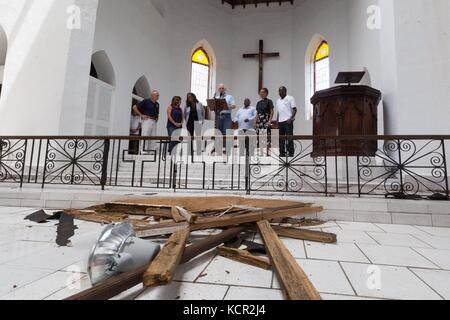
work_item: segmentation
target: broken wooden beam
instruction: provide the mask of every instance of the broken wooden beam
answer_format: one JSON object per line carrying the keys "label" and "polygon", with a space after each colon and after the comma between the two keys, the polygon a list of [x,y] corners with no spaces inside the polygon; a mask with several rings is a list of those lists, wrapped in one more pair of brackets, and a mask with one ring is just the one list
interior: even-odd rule
{"label": "broken wooden beam", "polygon": [[104,215],[92,210],[75,210],[69,209],[71,210],[64,210],[63,212],[68,215],[74,217],[75,219],[90,222],[104,224],[108,224],[121,222],[125,221],[128,217],[127,215],[119,214]]}
{"label": "broken wooden beam", "polygon": [[323,211],[322,207],[305,206],[304,204],[290,206],[270,209],[265,209],[250,213],[237,216],[227,216],[216,218],[200,218],[193,224],[190,227],[192,231],[210,229],[233,226],[234,225],[238,225],[255,222],[263,220],[270,220],[283,217],[290,217],[304,214],[317,213]]}
{"label": "broken wooden beam", "polygon": [[75,210],[71,209],[62,211],[75,219],[84,221],[89,222],[103,224],[110,224],[115,223],[128,222],[132,224],[136,228],[144,228],[150,226],[148,222],[141,220],[131,219],[125,214],[116,213],[106,214],[102,214],[95,211],[89,210]]}
{"label": "broken wooden beam", "polygon": [[148,238],[157,236],[166,235],[172,234],[189,226],[187,222],[178,223],[172,222],[164,222],[156,224],[138,228],[135,229],[137,237],[142,238]]}
{"label": "broken wooden beam", "polygon": [[303,227],[313,227],[322,225],[327,223],[327,221],[316,219],[308,219],[304,218],[300,219],[290,218],[283,218],[281,219],[277,219],[272,221],[272,223],[286,224]]}
{"label": "broken wooden beam", "polygon": [[283,288],[289,300],[322,300],[318,292],[287,248],[272,228],[269,222],[266,220],[257,222],[257,227],[267,249],[272,265]]}
{"label": "broken wooden beam", "polygon": [[[191,231],[205,230],[210,229],[216,229],[241,225],[247,223],[251,223],[263,220],[270,220],[282,217],[288,217],[310,213],[317,213],[323,211],[323,207],[313,207],[308,205],[300,204],[286,207],[259,210],[251,213],[244,214],[237,216],[229,216],[210,218],[199,218],[193,223],[190,226]],[[185,227],[185,223],[173,223],[149,225],[136,229],[137,235],[142,238],[146,237],[150,237],[158,235],[169,234],[177,230]]]}
{"label": "broken wooden beam", "polygon": [[227,258],[234,261],[242,263],[260,268],[266,270],[271,270],[271,264],[269,260],[265,258],[252,255],[251,253],[245,250],[241,250],[222,246],[217,248],[220,256]]}
{"label": "broken wooden beam", "polygon": [[196,221],[198,217],[198,216],[192,214],[185,209],[181,207],[177,206],[175,208],[177,209],[179,213],[188,223],[192,223]]}
{"label": "broken wooden beam", "polygon": [[185,263],[191,260],[195,257],[224,243],[236,237],[240,234],[245,231],[246,227],[236,227],[222,232],[219,234],[212,236],[210,236],[202,240],[187,247],[182,258],[181,262]]}
{"label": "broken wooden beam", "polygon": [[171,214],[173,218],[174,221],[178,223],[181,222],[186,221],[186,220],[180,213],[177,207],[176,208],[175,206],[171,208]]}
{"label": "broken wooden beam", "polygon": [[170,237],[165,245],[150,265],[148,269],[144,274],[144,280],[143,282],[145,287],[150,287],[169,284],[172,280],[177,266],[180,264],[190,233],[189,227],[184,229],[177,231]]}
{"label": "broken wooden beam", "polygon": [[[120,294],[125,291],[134,287],[142,283],[143,275],[150,265],[146,265],[133,271],[127,272],[108,279],[93,287],[65,299],[66,300],[108,300]],[[237,228],[229,229],[217,235],[211,236],[187,247],[184,252],[183,256],[181,260],[181,264],[186,263],[205,252],[218,246],[232,239],[245,230],[245,228],[239,227]]]}
{"label": "broken wooden beam", "polygon": [[158,217],[171,218],[171,206],[153,205],[135,204],[129,203],[113,202],[111,203],[105,203],[103,209],[96,207],[92,208],[97,211],[114,212],[118,212],[125,213],[129,215],[148,215]]}
{"label": "broken wooden beam", "polygon": [[318,231],[301,229],[292,228],[276,226],[272,226],[273,230],[276,232],[278,236],[308,241],[318,242],[322,243],[333,244],[337,242],[337,235],[335,234]]}

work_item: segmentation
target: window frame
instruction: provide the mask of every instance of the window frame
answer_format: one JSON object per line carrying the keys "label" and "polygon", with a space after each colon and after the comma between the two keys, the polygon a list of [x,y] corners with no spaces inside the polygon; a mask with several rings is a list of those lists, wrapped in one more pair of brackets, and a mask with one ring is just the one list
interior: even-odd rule
{"label": "window frame", "polygon": [[[191,57],[191,69],[190,92],[193,92],[192,87],[193,83],[192,79],[193,73],[193,64],[195,64],[208,67],[208,76],[207,95],[207,99],[210,99],[211,76],[212,61],[206,50],[201,46],[194,50]],[[200,50],[204,53],[207,58],[209,63],[208,64],[204,64],[194,61],[194,57],[195,53],[199,51]]]}
{"label": "window frame", "polygon": [[[314,53],[313,58],[313,96],[317,91],[317,67],[317,63],[326,59],[330,59],[330,56],[329,51],[327,56],[320,59],[316,59],[316,57],[318,53],[324,44],[328,45],[329,48],[329,44],[327,41],[323,40],[319,45]],[[330,69],[329,72],[330,74]]]}

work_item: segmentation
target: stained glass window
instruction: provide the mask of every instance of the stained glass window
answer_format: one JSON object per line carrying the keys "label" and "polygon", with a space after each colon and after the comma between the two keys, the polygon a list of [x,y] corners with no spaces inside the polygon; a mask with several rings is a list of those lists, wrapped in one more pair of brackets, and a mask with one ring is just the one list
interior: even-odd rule
{"label": "stained glass window", "polygon": [[208,56],[204,50],[200,48],[193,54],[192,61],[193,62],[198,63],[204,65],[209,66],[209,60]]}
{"label": "stained glass window", "polygon": [[210,61],[208,55],[202,48],[198,48],[194,53],[192,57],[192,64],[191,87],[191,92],[193,92],[201,103],[206,104],[209,94],[210,70]]}
{"label": "stained glass window", "polygon": [[321,46],[318,49],[316,53],[315,58],[316,61],[324,59],[329,57],[329,46],[327,42],[322,42]]}
{"label": "stained glass window", "polygon": [[329,88],[330,84],[330,70],[329,51],[329,47],[328,43],[323,41],[317,50],[314,57],[314,93]]}

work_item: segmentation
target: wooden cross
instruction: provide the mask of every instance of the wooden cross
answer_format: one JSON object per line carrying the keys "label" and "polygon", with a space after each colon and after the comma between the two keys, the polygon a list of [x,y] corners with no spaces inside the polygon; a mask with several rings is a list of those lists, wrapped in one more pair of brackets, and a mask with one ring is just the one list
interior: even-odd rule
{"label": "wooden cross", "polygon": [[246,58],[258,58],[259,60],[259,89],[260,91],[263,87],[264,75],[264,58],[276,57],[280,57],[280,53],[279,52],[271,53],[265,53],[264,50],[264,41],[260,39],[259,44],[259,51],[258,53],[250,54],[244,54],[243,57]]}

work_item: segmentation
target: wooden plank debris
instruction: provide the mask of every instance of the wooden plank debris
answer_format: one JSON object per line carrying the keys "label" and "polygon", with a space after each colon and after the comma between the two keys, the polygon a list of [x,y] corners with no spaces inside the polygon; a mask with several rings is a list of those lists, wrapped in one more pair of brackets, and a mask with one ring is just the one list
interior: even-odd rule
{"label": "wooden plank debris", "polygon": [[164,222],[152,225],[148,225],[140,228],[136,228],[136,235],[140,238],[149,238],[157,236],[173,234],[173,233],[178,231],[184,229],[190,225],[186,222],[180,223],[171,222],[169,223]]}
{"label": "wooden plank debris", "polygon": [[282,219],[277,219],[272,221],[272,223],[287,224],[302,227],[313,227],[322,225],[326,223],[327,222],[322,220],[316,219],[309,219],[301,218],[303,219],[287,218],[280,218]]}
{"label": "wooden plank debris", "polygon": [[178,223],[181,222],[186,221],[186,220],[180,213],[179,209],[175,206],[174,205],[171,209],[171,213],[174,221]]}
{"label": "wooden plank debris", "polygon": [[237,227],[230,229],[226,230],[217,235],[210,236],[202,240],[187,247],[185,251],[182,260],[182,264],[191,260],[195,257],[226,242],[236,237],[240,234],[245,231],[246,227]]}
{"label": "wooden plank debris", "polygon": [[161,217],[168,218],[172,218],[171,211],[172,206],[153,205],[135,204],[116,202],[111,203],[105,203],[104,208],[93,208],[97,211],[104,211],[105,213],[112,212],[119,212],[124,213],[130,215],[139,215]]}
{"label": "wooden plank debris", "polygon": [[337,238],[336,234],[329,233],[311,230],[300,229],[290,228],[286,227],[272,226],[273,230],[277,233],[278,236],[286,237],[301,240],[310,241],[322,243],[333,244],[337,242]]}
{"label": "wooden plank debris", "polygon": [[[93,287],[67,298],[66,300],[107,300],[112,298],[129,289],[134,287],[142,282],[143,276],[149,267],[151,265],[147,265],[133,271],[127,272],[111,278]],[[196,243],[186,247],[180,264],[183,264],[188,262],[207,251],[216,247],[232,239],[237,236],[245,230],[242,226],[224,231],[218,235],[210,236]]]}
{"label": "wooden plank debris", "polygon": [[125,222],[129,222],[136,228],[142,228],[150,226],[147,221],[132,219],[130,219],[128,215],[118,213],[102,214],[92,210],[75,210],[71,209],[69,210],[64,210],[63,212],[68,215],[73,217],[75,219],[90,222],[103,224],[107,224]]}
{"label": "wooden plank debris", "polygon": [[100,214],[93,210],[74,210],[64,210],[64,213],[73,217],[78,220],[103,224],[108,224],[122,222],[126,220],[128,216],[123,214],[110,214],[106,215],[104,214]]}
{"label": "wooden plank debris", "polygon": [[[91,207],[85,210],[70,210],[64,211],[76,219],[106,224],[126,221],[133,224],[137,237],[148,238],[171,235],[162,250],[150,264],[137,270],[111,278],[93,288],[72,297],[67,300],[90,300],[111,298],[143,281],[146,288],[170,283],[177,267],[180,263],[185,263],[204,252],[222,245],[218,250],[220,255],[239,262],[265,269],[274,268],[289,299],[300,299],[319,300],[320,296],[305,274],[298,265],[288,250],[277,236],[282,236],[297,239],[330,243],[336,243],[336,235],[322,232],[269,225],[273,223],[290,223],[297,226],[310,223],[298,216],[320,213],[324,208],[307,203],[226,197],[196,198],[160,198],[144,199],[138,203],[113,202]],[[221,234],[207,237],[186,247],[191,232],[213,229],[225,229]],[[261,232],[265,246],[249,242],[244,234],[248,230]],[[240,245],[230,247],[230,243],[247,245],[246,250],[240,250]],[[268,254],[271,259],[251,254],[255,252],[264,255]],[[311,221],[313,224],[322,222],[317,220]]]}
{"label": "wooden plank debris", "polygon": [[194,223],[197,219],[199,217],[190,213],[185,209],[181,207],[177,206],[174,208],[176,208],[181,216],[185,218],[184,219],[190,223]]}
{"label": "wooden plank debris", "polygon": [[271,264],[269,260],[265,258],[252,255],[251,253],[245,250],[241,250],[222,246],[217,248],[220,256],[225,257],[234,261],[235,261],[253,266],[266,270],[271,270]]}
{"label": "wooden plank debris", "polygon": [[302,204],[291,206],[276,208],[260,210],[253,213],[244,214],[230,217],[226,216],[218,218],[200,218],[193,224],[191,226],[191,231],[226,227],[265,220],[270,220],[282,217],[288,217],[310,213],[317,213],[323,211],[323,207],[306,207]]}
{"label": "wooden plank debris", "polygon": [[148,269],[144,274],[144,280],[143,282],[145,287],[150,287],[169,284],[172,281],[176,267],[180,264],[190,233],[189,227],[175,232],[169,239],[163,248],[150,265]]}
{"label": "wooden plank debris", "polygon": [[283,287],[288,299],[293,300],[322,300],[318,292],[282,241],[279,238],[267,220],[257,222],[257,226],[269,254],[273,266],[276,272],[278,279]]}

